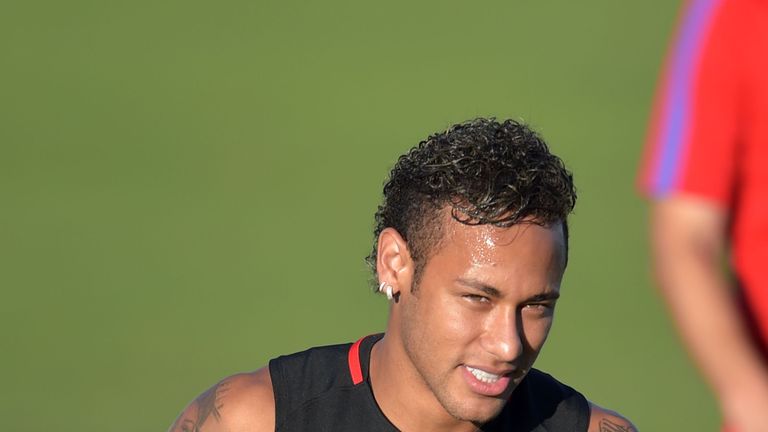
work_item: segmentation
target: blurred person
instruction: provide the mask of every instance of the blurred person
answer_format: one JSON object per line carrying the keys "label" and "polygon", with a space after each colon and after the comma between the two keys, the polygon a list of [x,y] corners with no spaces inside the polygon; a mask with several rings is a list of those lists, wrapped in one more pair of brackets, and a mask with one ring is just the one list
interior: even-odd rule
{"label": "blurred person", "polygon": [[686,4],[658,91],[647,144],[645,160],[639,181],[642,191],[652,199],[651,233],[655,272],[670,311],[688,349],[716,395],[727,430],[739,432],[768,432],[768,274],[764,271],[768,261],[768,0],[694,0]]}
{"label": "blurred person", "polygon": [[628,420],[587,400],[581,393],[532,367],[550,331],[568,254],[568,216],[577,200],[571,176],[559,158],[551,154],[543,140],[526,126],[511,120],[476,119],[432,135],[398,159],[384,188],[384,198],[376,213],[373,250],[367,259],[374,269],[377,291],[387,296],[390,307],[385,333],[365,337],[354,343],[321,347],[273,359],[264,369],[225,378],[191,403],[178,418],[170,431],[284,431],[565,431],[636,431]]}

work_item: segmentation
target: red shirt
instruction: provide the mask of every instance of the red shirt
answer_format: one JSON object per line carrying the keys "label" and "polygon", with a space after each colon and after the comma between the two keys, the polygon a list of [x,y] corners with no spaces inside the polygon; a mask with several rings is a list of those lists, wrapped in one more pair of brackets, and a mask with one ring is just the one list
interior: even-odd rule
{"label": "red shirt", "polygon": [[768,346],[768,273],[763,267],[768,268],[768,0],[692,0],[687,3],[663,73],[657,96],[639,182],[641,190],[653,199],[676,194],[686,194],[705,198],[727,209],[730,217],[729,233],[733,267],[741,284],[765,346]]}

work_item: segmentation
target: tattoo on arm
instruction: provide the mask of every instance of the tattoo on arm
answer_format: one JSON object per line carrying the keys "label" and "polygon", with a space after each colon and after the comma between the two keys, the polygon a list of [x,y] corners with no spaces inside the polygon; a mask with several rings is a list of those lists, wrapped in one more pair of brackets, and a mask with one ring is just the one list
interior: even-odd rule
{"label": "tattoo on arm", "polygon": [[637,432],[635,428],[631,426],[622,426],[611,421],[606,419],[602,419],[599,424],[599,432]]}
{"label": "tattoo on arm", "polygon": [[210,388],[198,397],[194,403],[197,409],[195,418],[185,418],[185,416],[180,417],[170,429],[174,432],[201,432],[203,425],[211,415],[218,422],[221,418],[220,409],[224,406],[220,398],[228,389],[229,383],[225,380]]}

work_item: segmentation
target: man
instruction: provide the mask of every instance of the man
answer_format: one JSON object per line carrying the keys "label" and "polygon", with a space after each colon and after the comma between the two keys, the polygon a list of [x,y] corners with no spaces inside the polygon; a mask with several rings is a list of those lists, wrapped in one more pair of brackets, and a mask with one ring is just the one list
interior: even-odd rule
{"label": "man", "polygon": [[[647,157],[641,172],[640,187],[653,201],[651,224],[655,269],[664,295],[684,341],[717,396],[725,422],[731,430],[738,432],[768,432],[768,302],[768,279],[764,270],[768,261],[768,79],[768,3],[764,0],[696,0],[687,3],[659,90],[648,143]],[[733,278],[725,276],[723,258],[730,249]]]}
{"label": "man", "polygon": [[630,421],[588,402],[581,394],[532,367],[550,329],[567,259],[568,233],[566,219],[576,200],[571,175],[536,134],[519,122],[476,119],[429,137],[398,160],[384,189],[384,199],[377,212],[374,247],[369,259],[375,270],[378,288],[391,302],[386,334],[366,337],[353,344],[317,348],[272,360],[267,368],[227,378],[203,394],[184,411],[170,430],[215,432],[220,431],[421,431],[635,431]]}

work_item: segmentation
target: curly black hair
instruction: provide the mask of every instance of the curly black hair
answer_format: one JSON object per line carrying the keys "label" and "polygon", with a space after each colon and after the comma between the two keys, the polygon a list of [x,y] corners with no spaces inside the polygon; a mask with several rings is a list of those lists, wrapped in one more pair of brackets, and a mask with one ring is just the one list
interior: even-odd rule
{"label": "curly black hair", "polygon": [[430,253],[434,252],[442,236],[442,226],[438,213],[450,207],[453,219],[468,225],[490,224],[505,227],[524,222],[547,226],[562,221],[567,258],[568,242],[567,217],[575,205],[576,194],[571,173],[566,169],[561,159],[551,153],[542,138],[525,124],[513,120],[497,121],[493,118],[477,118],[451,127],[447,130],[430,136],[399,158],[383,188],[383,200],[376,211],[373,249],[366,259],[375,274],[379,233],[391,226],[405,239],[415,264],[414,287],[418,285],[421,273]]}

